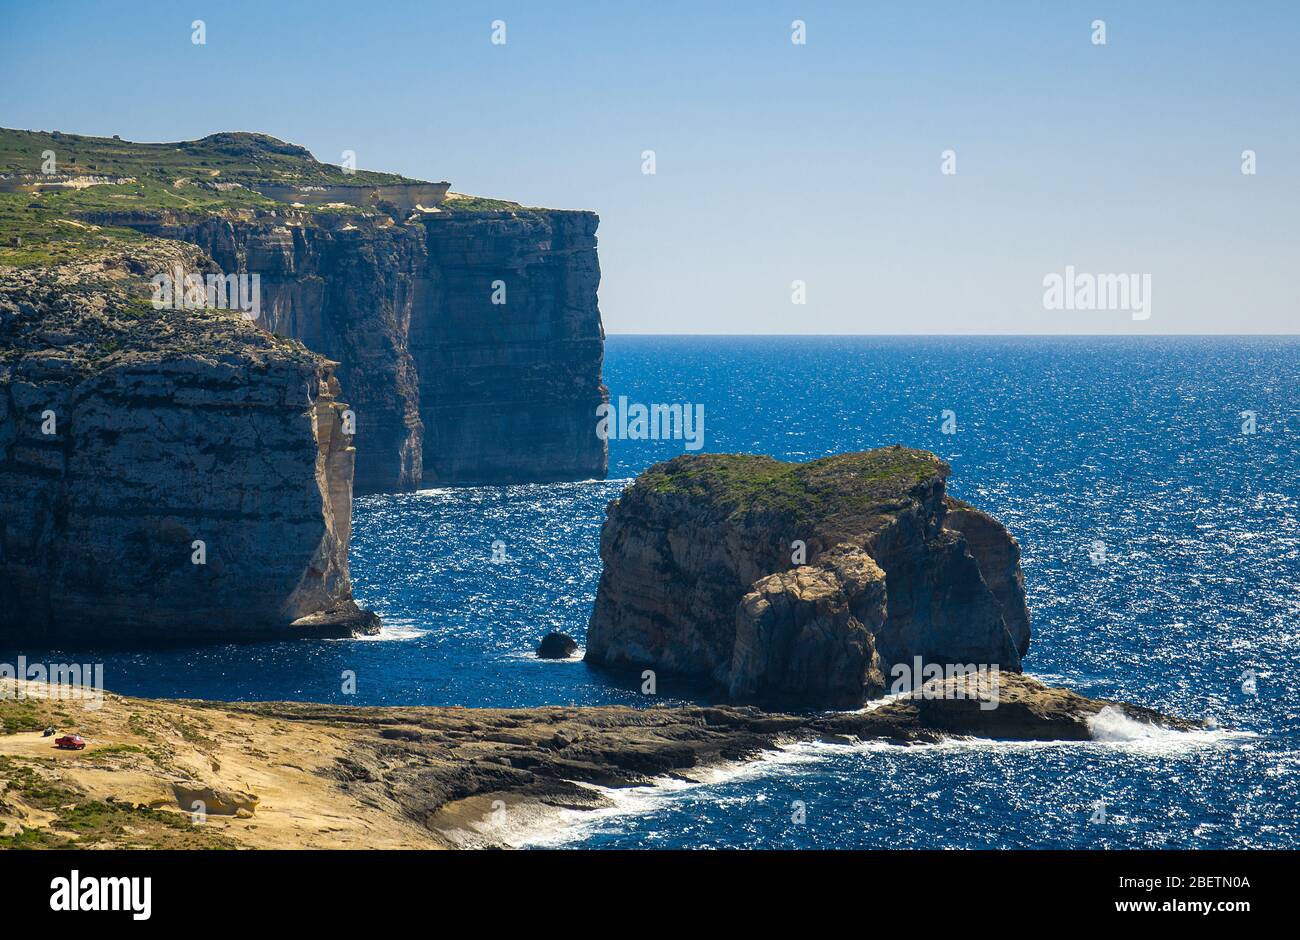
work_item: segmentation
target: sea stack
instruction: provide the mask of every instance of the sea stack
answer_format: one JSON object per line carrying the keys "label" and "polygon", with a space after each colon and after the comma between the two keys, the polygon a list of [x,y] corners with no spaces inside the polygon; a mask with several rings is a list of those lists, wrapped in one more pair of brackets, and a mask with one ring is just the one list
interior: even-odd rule
{"label": "sea stack", "polygon": [[918,687],[925,677],[914,668],[984,667],[1016,672],[1029,643],[1030,625],[1016,540],[992,517],[944,493],[950,466],[929,452],[895,446],[794,464],[756,455],[686,455],[650,468],[608,508],[601,539],[602,575],[587,637],[586,659],[595,664],[647,667],[711,680],[737,700],[774,701],[808,707],[853,707],[890,689],[900,677]]}

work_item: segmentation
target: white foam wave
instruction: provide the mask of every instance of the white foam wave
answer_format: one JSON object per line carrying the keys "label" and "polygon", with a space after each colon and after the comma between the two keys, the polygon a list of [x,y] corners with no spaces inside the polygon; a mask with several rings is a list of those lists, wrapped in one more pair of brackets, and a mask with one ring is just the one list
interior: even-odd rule
{"label": "white foam wave", "polygon": [[514,660],[522,660],[550,664],[582,664],[585,654],[585,646],[579,646],[576,651],[568,657],[558,658],[544,658],[537,656],[536,650],[516,650],[504,654],[504,658]]}
{"label": "white foam wave", "polygon": [[885,739],[854,742],[812,740],[785,744],[750,761],[692,769],[688,779],[673,777],[658,778],[650,785],[626,788],[586,786],[600,793],[606,805],[596,809],[555,811],[547,816],[544,825],[520,825],[505,843],[515,847],[555,847],[582,841],[611,818],[647,815],[701,787],[784,774],[800,766],[820,763],[831,757],[846,754],[928,755],[947,750],[1034,750],[1046,748],[1091,748],[1120,749],[1132,752],[1169,754],[1209,746],[1231,745],[1258,736],[1252,733],[1206,729],[1183,731],[1157,726],[1132,719],[1116,708],[1107,707],[1089,720],[1090,741],[1024,741],[963,738],[950,738],[938,742],[903,746]]}
{"label": "white foam wave", "polygon": [[895,693],[887,694],[879,698],[869,700],[860,708],[847,710],[850,713],[865,714],[873,711],[893,701],[910,696],[911,692]]}
{"label": "white foam wave", "polygon": [[379,632],[373,635],[363,635],[345,639],[340,642],[385,642],[411,640],[424,636],[431,631],[417,626],[413,620],[396,618],[392,619],[381,618],[381,626]]}
{"label": "white foam wave", "polygon": [[820,762],[825,755],[815,742],[799,742],[781,746],[750,761],[724,763],[701,768],[693,768],[679,776],[656,778],[653,783],[641,786],[617,788],[585,784],[580,785],[597,793],[603,798],[604,805],[594,809],[559,809],[547,819],[545,826],[518,827],[507,844],[519,848],[557,847],[581,841],[611,818],[646,815],[703,787],[780,774],[793,766]]}
{"label": "white foam wave", "polygon": [[1120,746],[1130,750],[1167,752],[1214,745],[1228,744],[1255,737],[1251,732],[1229,731],[1213,728],[1182,730],[1169,728],[1131,718],[1118,707],[1106,706],[1088,719],[1087,724],[1094,743]]}

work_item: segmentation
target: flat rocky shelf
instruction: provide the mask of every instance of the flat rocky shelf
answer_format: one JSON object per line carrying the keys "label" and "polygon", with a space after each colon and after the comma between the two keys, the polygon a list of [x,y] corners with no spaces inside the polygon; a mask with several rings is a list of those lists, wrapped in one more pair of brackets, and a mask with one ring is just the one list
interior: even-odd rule
{"label": "flat rocky shelf", "polygon": [[[995,708],[988,684],[954,677],[858,711],[805,714],[772,713],[745,706],[478,708],[430,707],[357,707],[299,703],[231,703],[135,699],[109,694],[97,710],[28,695],[0,697],[0,725],[13,732],[0,735],[0,846],[65,847],[112,846],[286,848],[423,848],[502,843],[493,816],[601,808],[609,801],[599,788],[644,785],[666,776],[686,778],[711,766],[747,760],[791,742],[817,740],[846,743],[875,739],[905,745],[933,743],[955,735],[1012,740],[1088,741],[1092,718],[1109,705],[1133,720],[1185,731],[1193,725],[1134,705],[1088,699],[1023,675],[1003,674],[998,679]],[[57,751],[37,728],[72,724],[90,743],[82,752]],[[198,825],[189,816],[197,793],[208,814]]]}

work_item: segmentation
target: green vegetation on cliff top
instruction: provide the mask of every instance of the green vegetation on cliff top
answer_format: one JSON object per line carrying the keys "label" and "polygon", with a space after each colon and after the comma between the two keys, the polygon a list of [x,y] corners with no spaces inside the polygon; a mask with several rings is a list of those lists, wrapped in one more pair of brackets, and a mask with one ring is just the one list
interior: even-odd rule
{"label": "green vegetation on cliff top", "polygon": [[908,501],[916,487],[947,477],[949,466],[930,452],[895,446],[868,451],[839,454],[802,463],[783,462],[767,456],[738,454],[686,455],[652,466],[639,477],[635,484],[658,494],[678,494],[713,503],[733,517],[753,512],[786,515],[805,523],[871,514]]}
{"label": "green vegetation on cliff top", "polygon": [[510,201],[449,192],[441,208],[459,211],[473,211],[482,212],[505,211],[525,211],[530,208],[518,203]]}
{"label": "green vegetation on cliff top", "polygon": [[[0,266],[22,267],[51,264],[79,256],[92,249],[141,237],[129,228],[92,224],[108,213],[150,214],[169,211],[200,214],[239,211],[284,211],[289,205],[258,192],[259,185],[304,185],[360,188],[421,183],[401,175],[363,170],[347,173],[339,166],[318,162],[306,148],[254,133],[218,133],[198,140],[172,143],[142,143],[70,134],[0,128]],[[455,212],[516,211],[526,208],[514,202],[450,193],[443,209]],[[306,206],[299,212],[375,215],[374,209],[356,207]],[[89,177],[108,180],[79,188],[34,188],[35,184]],[[45,176],[47,151],[54,153],[54,176]]]}
{"label": "green vegetation on cliff top", "polygon": [[[43,245],[49,262],[0,270],[0,365],[17,369],[5,374],[40,382],[75,383],[113,363],[155,361],[186,354],[263,368],[268,361],[298,361],[304,368],[315,368],[320,359],[299,341],[266,331],[235,310],[210,307],[154,307],[147,272],[169,270],[176,265],[200,273],[215,269],[197,247],[181,242],[130,234],[136,240],[128,247],[110,244],[102,251],[89,251],[89,236],[75,252],[66,245]],[[77,258],[62,258],[58,251],[74,252]]]}
{"label": "green vegetation on cliff top", "polygon": [[128,177],[158,181],[170,185],[182,178],[249,185],[260,183],[362,186],[399,184],[421,182],[395,174],[360,170],[348,175],[341,167],[318,162],[307,149],[262,134],[238,132],[214,134],[195,141],[168,143],[142,143],[53,132],[0,129],[0,175],[42,174],[45,151],[53,151],[58,175]]}

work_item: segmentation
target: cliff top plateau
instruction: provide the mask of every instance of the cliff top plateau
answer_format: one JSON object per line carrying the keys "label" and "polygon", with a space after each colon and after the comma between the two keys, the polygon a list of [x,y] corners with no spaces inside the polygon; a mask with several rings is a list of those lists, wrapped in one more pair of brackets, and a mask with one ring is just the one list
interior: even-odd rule
{"label": "cliff top plateau", "polygon": [[841,453],[802,463],[781,461],[769,456],[744,454],[686,455],[650,467],[636,482],[664,498],[678,497],[705,505],[723,521],[761,515],[828,542],[861,533],[951,474],[949,466],[932,453],[896,446],[864,452]]}
{"label": "cliff top plateau", "polygon": [[162,361],[182,354],[216,360],[245,357],[254,362],[277,357],[313,369],[326,361],[292,338],[278,336],[258,327],[236,310],[197,305],[183,310],[151,304],[150,275],[176,268],[202,275],[218,270],[199,248],[183,242],[137,236],[128,244],[106,243],[97,249],[80,251],[76,259],[46,265],[0,270],[0,364],[9,382],[25,377],[54,378],[70,385],[110,366]]}
{"label": "cliff top plateau", "polygon": [[139,237],[132,230],[111,225],[95,227],[73,223],[108,214],[181,212],[188,216],[249,214],[296,210],[310,214],[338,214],[401,218],[415,210],[457,212],[524,210],[520,203],[451,193],[447,182],[427,182],[392,173],[353,170],[317,161],[307,149],[263,134],[242,132],[216,133],[192,142],[144,143],[64,133],[0,128],[0,266],[24,266],[64,259],[107,241]]}

